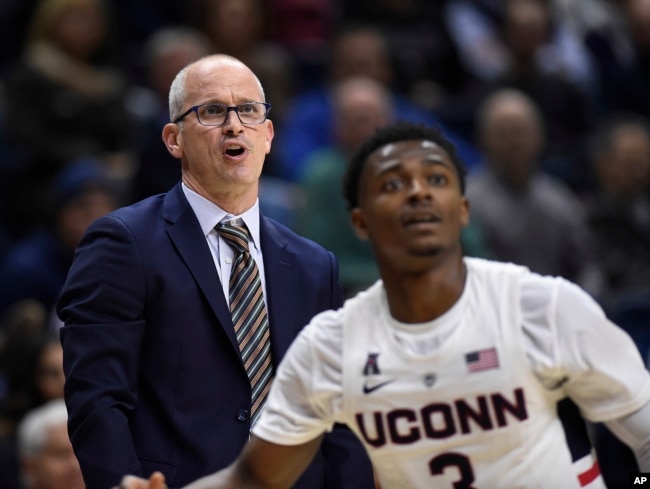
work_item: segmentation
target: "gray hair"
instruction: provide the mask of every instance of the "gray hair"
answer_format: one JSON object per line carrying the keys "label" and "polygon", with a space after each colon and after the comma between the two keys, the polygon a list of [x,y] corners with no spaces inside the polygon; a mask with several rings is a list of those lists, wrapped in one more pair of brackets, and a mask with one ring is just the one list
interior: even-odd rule
{"label": "gray hair", "polygon": [[197,52],[201,52],[203,56],[208,56],[211,51],[211,45],[209,39],[201,31],[188,27],[181,26],[177,27],[171,27],[160,29],[153,34],[147,42],[146,47],[146,58],[149,64],[153,63],[157,59],[171,51],[178,49],[179,44],[182,44],[194,47]]}
{"label": "gray hair", "polygon": [[17,430],[18,440],[18,450],[20,456],[36,456],[40,454],[47,442],[48,433],[51,428],[67,423],[68,415],[64,400],[62,399],[56,399],[44,405],[29,411],[20,423]]}
{"label": "gray hair", "polygon": [[[184,67],[175,77],[171,85],[169,93],[169,106],[170,120],[173,121],[183,112],[183,105],[187,96],[185,86],[188,73],[195,65],[203,61],[211,58],[216,59],[227,60],[246,66],[243,62],[236,58],[225,54],[213,54],[201,58]],[[260,89],[262,97],[262,102],[265,102],[265,96],[263,87],[258,77],[251,71]]]}

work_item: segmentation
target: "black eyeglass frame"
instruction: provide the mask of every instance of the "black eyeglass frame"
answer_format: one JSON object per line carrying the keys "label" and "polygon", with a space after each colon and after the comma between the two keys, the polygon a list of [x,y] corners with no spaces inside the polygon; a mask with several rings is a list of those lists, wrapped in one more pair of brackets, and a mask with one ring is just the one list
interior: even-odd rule
{"label": "black eyeglass frame", "polygon": [[[209,127],[218,127],[223,126],[227,122],[230,111],[234,111],[236,114],[240,122],[245,125],[257,125],[261,124],[267,120],[269,112],[272,106],[270,103],[262,102],[247,102],[233,106],[227,106],[226,104],[214,103],[208,103],[196,105],[191,107],[186,111],[175,119],[173,121],[174,125],[180,122],[188,115],[192,112],[196,114],[199,124]],[[198,109],[206,106],[217,106],[224,107],[226,110],[224,122],[215,125],[211,124],[204,124],[198,115]],[[242,121],[238,111],[241,106],[246,105],[250,105],[252,104],[260,104],[265,107],[264,118],[262,121],[255,123],[250,123]]]}

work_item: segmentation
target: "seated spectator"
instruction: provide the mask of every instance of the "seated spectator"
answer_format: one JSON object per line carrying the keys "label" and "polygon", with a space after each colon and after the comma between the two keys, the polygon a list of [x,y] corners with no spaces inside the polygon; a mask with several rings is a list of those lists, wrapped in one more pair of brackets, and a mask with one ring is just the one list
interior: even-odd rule
{"label": "seated spectator", "polygon": [[[504,4],[504,17],[501,33],[511,57],[507,70],[496,81],[496,87],[510,87],[525,93],[534,101],[542,118],[546,135],[542,165],[545,172],[559,178],[577,195],[587,191],[585,149],[588,136],[593,127],[594,106],[588,92],[581,90],[580,85],[568,75],[566,69],[546,70],[546,66],[553,66],[552,60],[558,57],[551,53],[546,56],[547,40],[554,31],[550,5],[543,0],[507,0]],[[567,53],[569,49],[560,45],[556,51]]]}
{"label": "seated spectator", "polygon": [[16,434],[17,426],[28,411],[54,399],[62,399],[64,380],[62,350],[58,335],[47,330],[47,312],[41,304],[32,300],[26,300],[14,305],[0,319],[0,398],[0,488],[5,489],[26,489],[20,482]]}
{"label": "seated spectator", "polygon": [[449,106],[450,112],[459,108],[454,96],[461,94],[468,74],[462,65],[455,45],[444,21],[444,7],[448,2],[439,2],[427,0],[348,0],[341,3],[341,17],[347,20],[365,22],[374,26],[383,34],[388,46],[393,64],[394,79],[393,87],[405,95],[410,101],[424,109],[433,111],[438,115]]}
{"label": "seated spectator", "polygon": [[518,9],[517,16],[524,15],[527,28],[526,38],[539,45],[539,49],[535,49],[534,62],[538,69],[548,74],[560,74],[580,86],[586,95],[591,95],[594,90],[593,72],[588,53],[580,38],[572,27],[569,16],[556,15],[551,1],[543,0],[508,0],[504,1],[486,0],[450,0],[445,2],[444,11],[445,22],[458,49],[464,66],[472,75],[487,81],[495,81],[501,78],[510,68],[511,63],[515,62],[511,45],[502,35],[502,26],[509,21],[505,19],[511,15],[507,10]]}
{"label": "seated spectator", "polygon": [[314,240],[333,252],[339,261],[339,277],[347,298],[375,282],[380,277],[369,243],[358,238],[354,232],[342,194],[342,179],[348,160],[357,146],[371,135],[376,129],[389,123],[394,118],[394,109],[390,92],[381,84],[369,78],[353,77],[340,82],[333,90],[333,119],[335,139],[333,146],[321,148],[308,156],[300,180],[305,196],[305,205],[301,210],[298,230],[305,236]]}
{"label": "seated spectator", "polygon": [[[337,83],[354,76],[363,76],[368,77],[382,84],[390,91],[394,106],[395,118],[412,121],[440,125],[433,113],[422,110],[393,88],[394,73],[387,44],[380,31],[372,26],[345,26],[331,42],[328,79],[319,87],[299,93],[293,100],[288,109],[283,124],[276,132],[275,148],[278,154],[276,173],[281,177],[293,181],[297,181],[308,156],[318,149],[332,146],[335,139],[333,119],[333,110],[332,89]],[[458,136],[452,133],[451,138],[457,146],[461,157],[470,168],[479,161],[479,153],[473,146]]]}
{"label": "seated spectator", "polygon": [[565,24],[564,19],[555,17],[549,0],[508,0],[501,2],[490,0],[451,0],[445,6],[448,25],[459,45],[459,49],[469,71],[474,73],[474,78],[466,90],[465,98],[471,109],[460,111],[473,116],[469,120],[473,123],[477,108],[488,94],[496,89],[508,87],[524,92],[535,102],[542,118],[546,134],[542,164],[545,172],[562,180],[577,194],[587,190],[584,177],[586,172],[585,149],[586,139],[591,130],[595,111],[593,79],[589,55],[580,41]]}
{"label": "seated spectator", "polygon": [[263,0],[264,10],[268,15],[267,20],[270,39],[287,50],[292,61],[296,81],[294,87],[299,90],[319,84],[322,77],[329,43],[334,30],[338,14],[343,2],[336,0]]}
{"label": "seated spectator", "polygon": [[136,83],[146,83],[146,43],[156,32],[183,25],[190,25],[198,15],[197,8],[198,0],[110,0],[110,4],[113,18],[119,20],[119,56],[122,64]]}
{"label": "seated spectator", "polygon": [[36,229],[27,236],[13,245],[6,253],[0,265],[0,315],[11,306],[24,299],[34,299],[40,302],[48,311],[52,309],[65,280],[77,244],[87,227],[92,221],[117,207],[118,199],[112,183],[105,174],[105,167],[95,161],[83,161],[67,166],[53,183],[50,204],[51,215],[48,225]]}
{"label": "seated spectator", "polygon": [[[601,301],[608,315],[632,337],[649,366],[650,350],[650,124],[647,118],[635,114],[628,113],[607,117],[593,136],[590,151],[590,158],[596,179],[595,190],[585,198],[588,222],[593,233],[600,265],[604,272],[605,286]],[[598,425],[594,436],[601,460],[603,475],[609,487],[624,487],[628,482],[627,475],[637,469],[631,451],[602,426]]]}
{"label": "seated spectator", "polygon": [[[212,52],[231,55],[245,63],[259,78],[265,91],[266,99],[273,104],[273,116],[275,125],[281,123],[288,102],[295,87],[294,59],[289,49],[279,42],[271,38],[272,30],[282,23],[288,22],[291,15],[303,5],[306,11],[319,1],[306,2],[302,1],[290,6],[290,11],[271,17],[274,8],[283,5],[275,5],[268,0],[202,0],[202,10],[198,27],[206,36],[210,42]],[[307,18],[303,18],[302,27],[308,24]]]}
{"label": "seated spectator", "polygon": [[483,232],[490,258],[528,266],[533,272],[564,277],[578,284],[597,297],[601,289],[600,273],[595,264],[591,238],[581,203],[566,185],[540,170],[540,159],[544,145],[544,127],[540,113],[532,100],[520,92],[505,88],[489,96],[479,110],[478,131],[485,160],[483,171],[468,177],[467,195],[471,203],[473,221]]}
{"label": "seated spectator", "polygon": [[113,31],[105,0],[40,0],[32,18],[22,56],[7,75],[7,114],[6,125],[9,141],[25,152],[25,165],[10,184],[11,202],[19,201],[26,205],[12,206],[11,224],[21,227],[22,235],[30,231],[34,222],[40,221],[45,211],[42,197],[53,176],[70,161],[79,158],[92,157],[101,160],[116,180],[128,181],[134,169],[132,149],[132,124],[125,106],[125,96],[128,86],[128,81],[110,53],[112,48]]}
{"label": "seated spectator", "polygon": [[598,189],[586,198],[587,218],[596,241],[596,249],[605,279],[605,303],[611,307],[626,296],[641,290],[650,291],[650,124],[646,118],[628,114],[607,119],[594,135],[590,154]]}
{"label": "seated spectator", "polygon": [[85,487],[79,465],[68,437],[67,426],[67,411],[64,401],[60,399],[51,402],[29,412],[19,426],[18,435],[18,449],[19,453],[21,478],[24,484],[24,489],[81,489]]}
{"label": "seated spectator", "polygon": [[48,312],[38,301],[26,300],[16,304],[3,315],[1,324],[3,336],[0,346],[0,373],[6,386],[5,392],[0,404],[0,436],[12,436],[20,419],[30,410],[50,400],[62,398],[64,381],[62,351],[57,332],[49,331],[47,326]]}
{"label": "seated spectator", "polygon": [[211,43],[203,33],[193,28],[181,26],[174,26],[162,29],[156,32],[147,40],[145,49],[146,85],[133,91],[131,99],[134,118],[138,123],[138,129],[135,149],[138,162],[138,167],[133,179],[133,187],[129,196],[135,201],[156,194],[166,192],[180,180],[181,173],[179,161],[170,155],[162,141],[162,129],[169,121],[169,111],[168,98],[170,85],[176,74],[185,66],[198,59],[211,53]]}
{"label": "seated spectator", "polygon": [[[650,84],[650,0],[626,0],[612,1],[604,1],[606,9],[605,15],[590,24],[583,34],[584,42],[590,52],[596,71],[595,79],[599,87],[598,99],[600,111],[604,116],[621,112],[630,112],[650,118],[650,94],[647,88]],[[590,2],[580,2],[592,14],[593,8]]]}

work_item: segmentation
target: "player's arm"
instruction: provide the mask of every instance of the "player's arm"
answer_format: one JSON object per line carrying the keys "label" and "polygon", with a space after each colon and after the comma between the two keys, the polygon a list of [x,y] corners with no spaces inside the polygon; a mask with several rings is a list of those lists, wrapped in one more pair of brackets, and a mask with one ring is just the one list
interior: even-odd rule
{"label": "player's arm", "polygon": [[[571,284],[563,283],[556,302],[559,355],[569,379],[563,388],[580,408],[586,418],[593,422],[603,422],[613,434],[632,449],[642,471],[650,472],[650,376],[637,347],[630,336],[608,319],[599,305],[583,291]],[[611,350],[617,352],[616,362],[610,361]]]}
{"label": "player's arm", "polygon": [[610,431],[624,443],[630,447],[634,453],[641,472],[650,472],[650,401],[638,410],[633,413],[614,420],[608,421],[604,423]]}
{"label": "player's arm", "polygon": [[[209,479],[189,485],[184,489],[219,489],[229,487],[236,489],[279,489],[290,488],[310,463],[315,455],[321,443],[322,435],[305,443],[297,445],[280,445],[266,441],[253,435],[236,461],[228,468],[229,474],[227,485],[211,485]],[[220,479],[215,479],[220,483]]]}
{"label": "player's arm", "polygon": [[[236,461],[225,469],[213,474],[197,480],[183,489],[289,489],[310,463],[321,443],[322,435],[301,445],[280,445],[269,442],[253,435]],[[165,489],[164,478],[161,473],[154,473],[147,482],[143,479],[130,476],[124,477],[119,489]]]}

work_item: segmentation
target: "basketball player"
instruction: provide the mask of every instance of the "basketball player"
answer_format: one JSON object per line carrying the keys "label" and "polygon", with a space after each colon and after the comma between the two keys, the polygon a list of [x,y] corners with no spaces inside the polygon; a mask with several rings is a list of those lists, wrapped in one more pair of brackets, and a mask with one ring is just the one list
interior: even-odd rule
{"label": "basketball player", "polygon": [[[337,422],[346,423],[365,444],[382,488],[499,489],[517,488],[556,489],[604,488],[604,483],[587,440],[576,438],[575,428],[584,426],[581,418],[565,426],[560,416],[576,404],[585,419],[604,423],[635,452],[641,471],[650,472],[650,377],[632,340],[607,319],[598,305],[584,291],[563,279],[537,275],[520,266],[463,257],[459,234],[469,219],[469,204],[464,195],[466,175],[453,147],[440,132],[420,126],[400,124],[380,130],[352,158],[343,189],[357,233],[371,242],[383,279],[345,303],[343,309],[321,313],[298,336],[282,363],[264,411],[243,454],[229,468],[191,484],[190,489],[245,488],[288,488],[308,464],[322,437]],[[159,489],[165,485],[161,474],[156,474],[148,481],[125,476],[122,487]]]}

